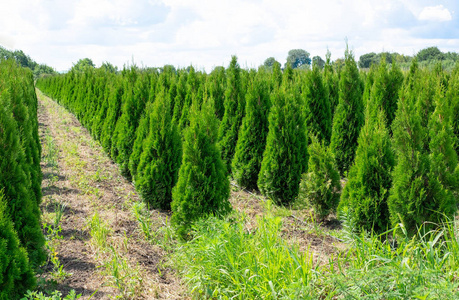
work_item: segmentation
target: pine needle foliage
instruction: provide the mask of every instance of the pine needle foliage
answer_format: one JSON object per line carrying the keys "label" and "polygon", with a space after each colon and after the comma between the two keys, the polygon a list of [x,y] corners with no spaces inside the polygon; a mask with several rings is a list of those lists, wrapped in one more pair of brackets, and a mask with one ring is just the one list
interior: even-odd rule
{"label": "pine needle foliage", "polygon": [[362,100],[362,85],[356,63],[352,52],[346,49],[345,54],[345,64],[340,74],[339,89],[339,102],[336,108],[333,123],[331,141],[330,145],[333,152],[341,175],[350,168],[353,162],[359,134],[364,121],[364,112]]}
{"label": "pine needle foliage", "polygon": [[267,140],[260,171],[258,178],[258,187],[262,194],[270,198],[278,204],[288,204],[294,201],[298,194],[301,176],[306,170],[308,161],[306,132],[301,100],[297,92],[293,89],[289,91],[283,88],[273,92],[271,100],[272,105],[269,117],[269,129]]}
{"label": "pine needle foliage", "polygon": [[243,119],[239,134],[239,138],[237,142],[235,155],[232,163],[233,177],[239,185],[251,190],[257,190],[257,185],[258,175],[260,171],[263,154],[265,148],[269,125],[268,120],[270,104],[269,88],[266,81],[257,76],[250,82],[246,98],[246,114]]}
{"label": "pine needle foliage", "polygon": [[192,224],[199,219],[211,215],[215,215],[219,216],[224,215],[231,211],[231,206],[228,200],[230,193],[229,182],[225,165],[222,160],[220,151],[217,145],[217,139],[218,121],[208,100],[205,100],[200,110],[195,103],[192,107],[190,117],[190,125],[185,132],[183,147],[183,152],[182,163],[180,167],[177,185],[174,188],[172,194],[172,224],[176,227],[178,234],[184,237],[190,232]]}

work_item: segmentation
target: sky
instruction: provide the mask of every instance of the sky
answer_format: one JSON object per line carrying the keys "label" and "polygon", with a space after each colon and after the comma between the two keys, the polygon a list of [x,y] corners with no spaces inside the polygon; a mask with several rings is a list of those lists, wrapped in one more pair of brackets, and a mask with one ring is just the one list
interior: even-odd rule
{"label": "sky", "polygon": [[11,50],[20,49],[39,63],[44,63],[60,71],[66,71],[81,58],[90,58],[99,67],[105,60],[121,68],[133,63],[139,66],[158,67],[169,64],[179,67],[192,66],[209,71],[216,66],[228,66],[232,55],[237,55],[239,64],[245,68],[259,67],[267,57],[272,57],[284,64],[290,49],[304,49],[313,56],[318,55],[324,58],[329,48],[332,60],[343,57],[347,41],[357,60],[363,53],[387,51],[414,56],[421,49],[437,45],[441,51],[459,52],[459,0],[434,0],[286,0],[281,1],[267,0],[119,0],[0,0],[0,45]]}

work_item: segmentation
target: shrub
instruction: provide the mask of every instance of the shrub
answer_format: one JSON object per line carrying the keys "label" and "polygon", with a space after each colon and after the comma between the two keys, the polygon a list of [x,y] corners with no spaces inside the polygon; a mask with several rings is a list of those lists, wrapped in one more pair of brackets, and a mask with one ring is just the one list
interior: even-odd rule
{"label": "shrub", "polygon": [[229,172],[231,168],[231,163],[234,155],[240,127],[245,113],[245,101],[244,96],[241,91],[241,70],[239,65],[237,62],[237,57],[233,56],[229,67],[227,71],[227,84],[225,94],[225,100],[224,104],[225,110],[224,115],[219,128],[218,134],[219,146],[221,150],[222,158]]}
{"label": "shrub", "polygon": [[308,151],[309,159],[307,172],[302,175],[302,179],[300,183],[300,188],[298,200],[299,203],[305,203],[313,207],[315,212],[320,218],[324,218],[332,211],[336,210],[339,200],[339,193],[341,189],[340,178],[335,162],[333,154],[328,146],[326,146],[324,141],[320,142],[318,138],[311,134],[311,142],[308,147]]}
{"label": "shrub", "polygon": [[257,189],[257,182],[266,143],[266,139],[268,132],[268,118],[270,106],[269,91],[266,83],[257,77],[249,84],[249,88],[246,97],[246,115],[243,119],[238,141],[237,142],[235,155],[232,163],[233,177],[240,186],[253,190]]}
{"label": "shrub", "polygon": [[[135,180],[136,186],[142,197],[149,205],[152,208],[170,209],[170,204],[172,200],[172,189],[175,185],[177,181],[178,171],[180,166],[182,153],[181,146],[181,138],[176,125],[172,122],[172,118],[170,108],[170,102],[168,97],[159,97],[153,104],[153,109],[150,116],[149,133],[143,144],[143,149],[138,166]],[[158,95],[164,95],[162,92]]]}
{"label": "shrub", "polygon": [[230,191],[229,186],[229,181],[224,163],[221,158],[221,154],[217,145],[217,130],[218,122],[216,118],[212,107],[205,100],[200,111],[196,104],[192,106],[190,120],[190,125],[185,133],[183,148],[183,156],[177,184],[173,190],[172,195],[172,201],[171,205],[173,213],[171,221],[181,236],[185,236],[189,231],[193,223],[198,219],[210,214],[223,215],[227,213],[231,210],[231,206],[228,200]]}
{"label": "shrub", "polygon": [[29,262],[26,250],[21,245],[16,232],[13,227],[13,223],[7,212],[7,204],[4,198],[3,190],[0,190],[0,300],[18,299],[29,289],[33,289],[35,286],[35,277],[29,265]]}
{"label": "shrub", "polygon": [[307,142],[305,124],[299,96],[295,91],[288,91],[281,89],[272,93],[272,105],[269,117],[269,131],[260,171],[258,178],[258,186],[262,194],[272,199],[279,204],[287,204],[295,200],[298,194],[301,174],[306,171],[307,165]]}
{"label": "shrub", "polygon": [[345,64],[340,74],[339,89],[339,102],[336,108],[333,123],[331,141],[330,146],[335,156],[336,162],[341,175],[350,168],[353,162],[357,145],[358,136],[364,120],[363,115],[362,88],[358,70],[352,53],[346,48],[345,57]]}
{"label": "shrub", "polygon": [[348,175],[348,180],[341,196],[341,200],[338,211],[348,211],[353,222],[359,229],[381,233],[388,229],[389,225],[389,213],[387,201],[392,182],[392,178],[391,173],[395,163],[394,153],[393,152],[388,131],[385,125],[385,114],[380,107],[375,101],[373,92],[370,101],[366,111],[366,119],[365,124],[360,133],[358,146],[356,152],[355,162],[351,168]]}

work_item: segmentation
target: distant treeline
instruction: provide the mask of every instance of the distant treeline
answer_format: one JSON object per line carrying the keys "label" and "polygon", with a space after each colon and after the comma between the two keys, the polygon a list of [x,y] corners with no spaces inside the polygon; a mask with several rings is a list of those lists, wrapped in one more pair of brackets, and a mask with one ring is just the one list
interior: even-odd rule
{"label": "distant treeline", "polygon": [[17,61],[19,65],[23,67],[28,68],[32,71],[35,78],[43,74],[57,74],[57,72],[51,67],[45,64],[39,64],[32,59],[21,50],[16,50],[12,51],[8,50],[1,46],[0,47],[0,60],[4,60],[13,59]]}
{"label": "distant treeline", "polygon": [[372,64],[378,65],[384,55],[387,63],[392,63],[392,61],[396,61],[402,69],[408,69],[415,56],[420,66],[432,69],[437,62],[441,62],[442,68],[450,72],[454,67],[459,58],[459,54],[455,52],[447,52],[445,53],[439,50],[438,47],[429,47],[421,50],[414,56],[403,55],[396,52],[383,52],[377,53],[373,52],[367,53],[361,56],[358,62],[359,68],[370,68]]}

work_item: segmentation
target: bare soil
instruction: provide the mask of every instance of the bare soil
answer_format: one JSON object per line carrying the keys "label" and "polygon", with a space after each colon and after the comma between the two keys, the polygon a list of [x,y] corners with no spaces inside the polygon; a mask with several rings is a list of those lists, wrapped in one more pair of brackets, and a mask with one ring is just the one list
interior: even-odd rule
{"label": "bare soil", "polygon": [[[130,209],[132,203],[139,200],[133,185],[121,176],[117,165],[110,160],[99,145],[81,125],[74,116],[37,90],[39,101],[39,129],[44,153],[46,152],[50,138],[58,151],[57,166],[52,166],[42,159],[42,171],[44,176],[42,186],[44,196],[42,204],[43,222],[52,223],[55,212],[55,203],[65,203],[64,213],[60,222],[62,239],[57,241],[59,261],[63,264],[63,270],[71,275],[62,280],[53,277],[53,266],[51,262],[44,266],[41,278],[49,289],[56,289],[66,294],[72,289],[83,296],[79,299],[111,299],[115,298],[164,299],[187,299],[186,289],[174,271],[167,267],[167,253],[160,247],[146,241],[138,227],[138,223]],[[133,276],[138,284],[134,293],[128,294],[118,288],[113,276],[107,273],[104,258],[111,253],[105,253],[90,243],[91,236],[88,223],[97,210],[101,220],[107,223],[111,230],[110,243],[116,250],[118,255],[137,271]],[[158,212],[152,215],[158,219],[157,225],[168,216],[167,212]]]}

